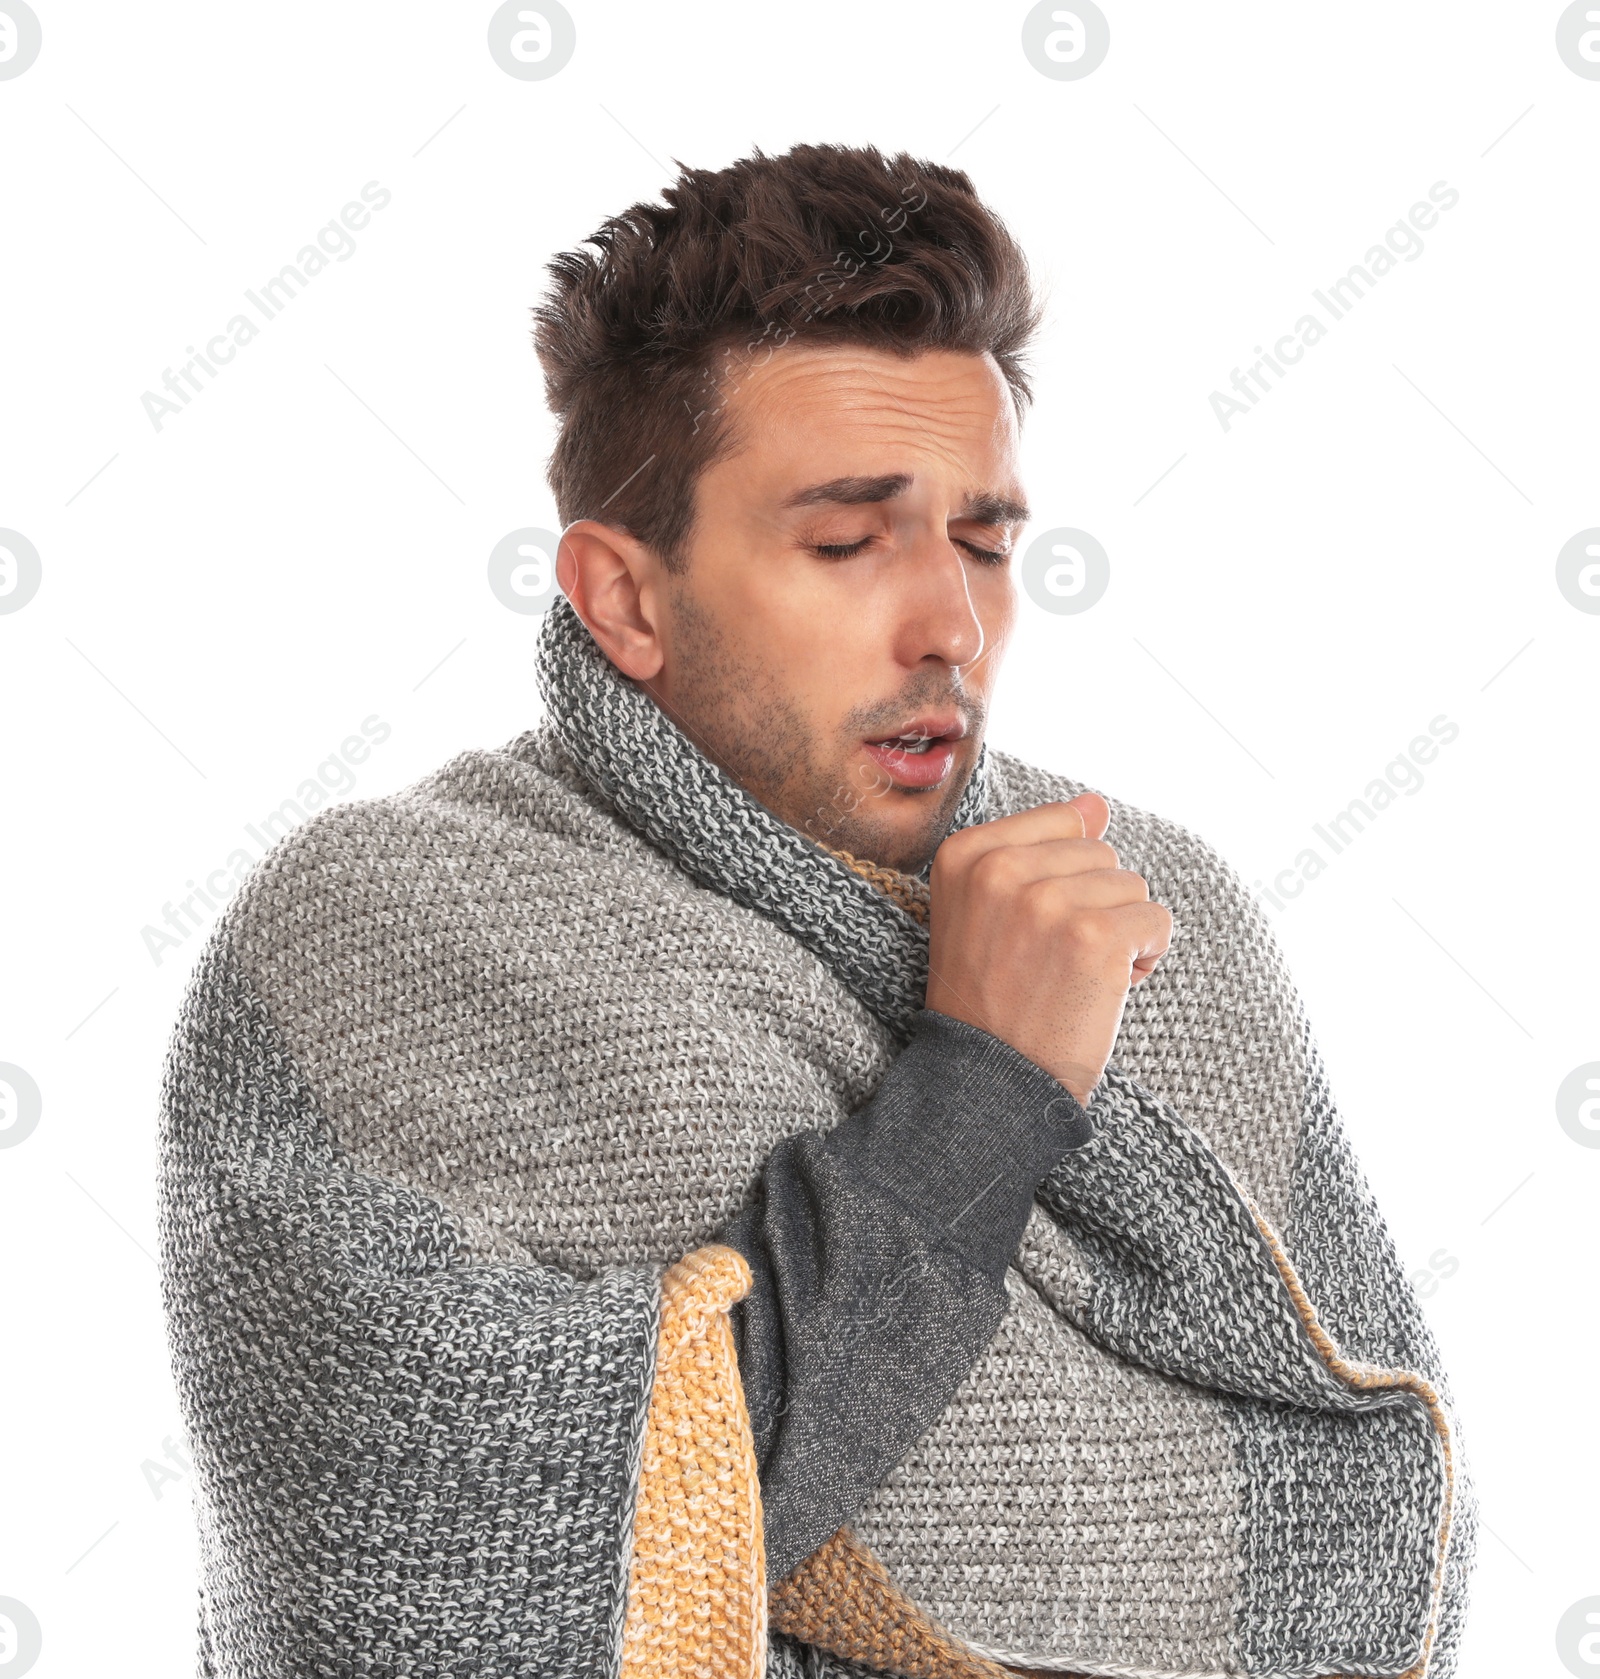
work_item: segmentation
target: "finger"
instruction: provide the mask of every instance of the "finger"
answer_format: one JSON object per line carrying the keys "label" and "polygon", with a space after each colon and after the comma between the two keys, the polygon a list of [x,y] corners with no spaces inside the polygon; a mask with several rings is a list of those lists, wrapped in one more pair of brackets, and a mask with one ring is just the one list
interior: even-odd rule
{"label": "finger", "polygon": [[1078,802],[1087,796],[1079,795],[1075,801],[1055,801],[958,831],[944,843],[969,863],[986,852],[1001,846],[1024,845],[1054,840],[1092,837],[1088,817]]}
{"label": "finger", "polygon": [[[1126,961],[1130,967],[1149,972],[1170,947],[1172,919],[1169,909],[1142,896],[1130,897],[1126,871],[1106,871],[1068,881],[1045,881],[1035,886],[1042,913],[1062,918],[1063,925],[1070,930],[1075,917],[1090,912],[1096,919],[1082,931],[1100,950],[1111,967]],[[1103,891],[1110,901],[1103,905],[1088,904],[1081,900]],[[1132,876],[1142,890],[1144,883],[1140,877]]]}
{"label": "finger", "polygon": [[1131,983],[1137,983],[1151,974],[1170,948],[1172,928],[1171,912],[1160,903],[1142,902],[1123,907],[1117,912],[1119,920],[1127,926],[1131,940]]}
{"label": "finger", "polygon": [[[1103,840],[1065,839],[996,848],[975,862],[968,878],[984,887],[1006,895],[1049,883],[1083,879],[1103,875],[1116,877],[1123,895],[1118,902],[1148,895],[1141,876],[1121,868],[1116,850]],[[1081,901],[1075,887],[1067,890],[1063,902]],[[1128,890],[1136,881],[1137,891]]]}
{"label": "finger", "polygon": [[1082,812],[1085,823],[1085,837],[1095,839],[1104,838],[1109,823],[1110,809],[1108,801],[1100,794],[1091,790],[1087,790],[1066,803]]}
{"label": "finger", "polygon": [[[1147,903],[1149,895],[1147,882],[1138,872],[1113,867],[1094,867],[1070,874],[1070,884],[1063,884],[1056,895],[1060,901],[1089,910],[1110,909]],[[1094,845],[1099,842],[1079,842],[1080,846]]]}

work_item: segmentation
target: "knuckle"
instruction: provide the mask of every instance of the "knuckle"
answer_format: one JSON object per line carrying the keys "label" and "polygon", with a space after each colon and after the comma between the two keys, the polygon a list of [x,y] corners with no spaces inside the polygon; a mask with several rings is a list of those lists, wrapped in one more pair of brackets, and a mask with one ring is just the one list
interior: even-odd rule
{"label": "knuckle", "polygon": [[1014,890],[1018,880],[1019,860],[1014,848],[1002,846],[987,851],[976,860],[970,871],[970,879],[975,887],[986,894],[1004,894]]}
{"label": "knuckle", "polygon": [[1078,907],[1068,916],[1067,931],[1073,945],[1082,955],[1093,958],[1101,958],[1118,943],[1115,929],[1109,917],[1102,911]]}
{"label": "knuckle", "polygon": [[959,873],[969,862],[973,847],[977,842],[973,839],[974,829],[964,829],[948,835],[936,849],[930,873],[930,885],[936,879],[947,879],[953,873]]}
{"label": "knuckle", "polygon": [[1076,911],[1068,892],[1064,888],[1066,884],[1061,878],[1052,876],[1036,880],[1023,889],[1022,897],[1028,919],[1031,923],[1054,937],[1060,937],[1069,931],[1075,918]]}
{"label": "knuckle", "polygon": [[972,841],[973,829],[958,830],[946,836],[935,850],[935,865],[942,859],[948,862],[958,861],[963,858]]}

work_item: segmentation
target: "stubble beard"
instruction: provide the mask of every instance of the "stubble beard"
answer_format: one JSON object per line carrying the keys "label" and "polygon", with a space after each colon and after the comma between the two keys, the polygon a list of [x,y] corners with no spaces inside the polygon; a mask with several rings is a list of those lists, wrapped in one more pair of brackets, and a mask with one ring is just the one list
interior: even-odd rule
{"label": "stubble beard", "polygon": [[[881,705],[848,716],[837,740],[825,742],[765,665],[744,658],[685,590],[679,590],[673,603],[681,668],[672,705],[663,709],[698,749],[771,812],[821,845],[909,874],[919,873],[947,834],[968,780],[982,732],[983,708],[947,680],[921,694],[910,694],[894,702],[895,718],[885,720]],[[932,790],[909,790],[890,784],[880,769],[861,757],[861,742],[875,726],[887,727],[921,704],[956,704],[969,723],[961,759],[944,784]],[[913,800],[920,819],[909,829],[886,815],[890,800],[897,807]]]}

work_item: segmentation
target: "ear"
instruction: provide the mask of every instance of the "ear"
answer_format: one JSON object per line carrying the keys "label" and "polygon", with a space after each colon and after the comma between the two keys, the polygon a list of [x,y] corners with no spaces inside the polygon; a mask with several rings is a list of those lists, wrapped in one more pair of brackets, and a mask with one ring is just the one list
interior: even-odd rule
{"label": "ear", "polygon": [[603,651],[625,675],[646,682],[658,675],[666,656],[658,628],[658,605],[663,567],[653,551],[623,531],[593,520],[576,520],[563,531],[557,557],[557,582]]}

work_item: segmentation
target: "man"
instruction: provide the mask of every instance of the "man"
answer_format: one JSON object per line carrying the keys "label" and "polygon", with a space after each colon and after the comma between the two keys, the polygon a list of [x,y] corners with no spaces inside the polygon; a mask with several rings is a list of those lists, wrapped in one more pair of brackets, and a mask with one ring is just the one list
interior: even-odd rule
{"label": "man", "polygon": [[174,1361],[197,1466],[204,1674],[681,1674],[1448,1674],[1454,1667],[1472,1544],[1472,1501],[1435,1348],[1341,1131],[1299,1002],[1263,919],[1231,868],[1183,828],[988,748],[984,724],[1017,603],[1009,563],[1027,515],[1016,452],[1036,306],[1021,253],[960,172],[867,148],[805,146],[681,178],[556,261],[535,334],[560,432],[549,474],[563,521],[558,600],[538,638],[546,722],[495,751],[467,751],[401,794],[330,808],[278,843],[222,918],[199,964],[169,1058],[163,1117],[163,1246]]}

